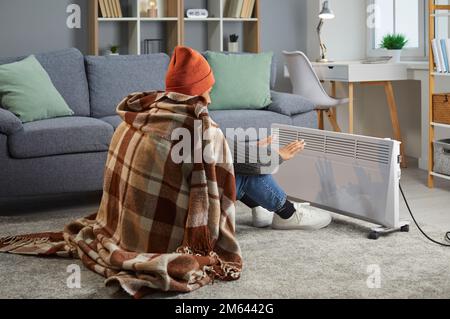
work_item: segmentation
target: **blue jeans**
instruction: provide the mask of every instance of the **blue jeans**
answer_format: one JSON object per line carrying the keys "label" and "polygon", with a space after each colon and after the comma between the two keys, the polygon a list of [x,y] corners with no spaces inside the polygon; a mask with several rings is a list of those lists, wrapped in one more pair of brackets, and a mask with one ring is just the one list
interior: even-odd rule
{"label": "blue jeans", "polygon": [[285,204],[287,199],[287,195],[275,181],[272,175],[262,175],[252,176],[236,175],[236,185],[237,199],[239,200],[249,207],[254,208],[260,206],[272,212],[278,212]]}

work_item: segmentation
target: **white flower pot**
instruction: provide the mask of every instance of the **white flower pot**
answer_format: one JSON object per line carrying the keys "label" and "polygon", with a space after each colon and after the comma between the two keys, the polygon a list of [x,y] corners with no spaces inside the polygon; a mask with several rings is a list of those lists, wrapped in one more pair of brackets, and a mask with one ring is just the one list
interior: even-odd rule
{"label": "white flower pot", "polygon": [[388,62],[393,63],[398,63],[402,60],[401,59],[402,50],[387,50],[389,56],[392,56],[392,59]]}
{"label": "white flower pot", "polygon": [[239,43],[237,42],[229,42],[228,45],[228,50],[229,52],[233,52],[234,53],[239,52]]}
{"label": "white flower pot", "polygon": [[114,54],[109,50],[103,50],[102,54],[104,55],[102,56],[120,55],[118,53]]}

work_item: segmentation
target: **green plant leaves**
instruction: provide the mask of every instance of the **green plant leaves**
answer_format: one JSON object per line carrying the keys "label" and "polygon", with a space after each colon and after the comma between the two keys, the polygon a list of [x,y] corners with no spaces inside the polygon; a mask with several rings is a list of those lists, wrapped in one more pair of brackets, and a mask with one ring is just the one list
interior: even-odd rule
{"label": "green plant leaves", "polygon": [[399,50],[403,49],[408,42],[407,38],[402,34],[388,34],[384,36],[380,45],[380,48],[384,48],[390,50]]}

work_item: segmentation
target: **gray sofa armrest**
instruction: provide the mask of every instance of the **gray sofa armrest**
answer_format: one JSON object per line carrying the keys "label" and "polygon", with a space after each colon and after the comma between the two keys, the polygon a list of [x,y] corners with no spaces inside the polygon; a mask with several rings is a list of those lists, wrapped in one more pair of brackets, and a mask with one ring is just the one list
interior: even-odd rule
{"label": "gray sofa armrest", "polygon": [[6,109],[0,108],[0,133],[7,135],[10,135],[22,129],[23,127],[21,120],[16,116],[12,113]]}
{"label": "gray sofa armrest", "polygon": [[294,94],[271,91],[272,103],[268,106],[267,110],[288,116],[292,116],[312,111],[316,109],[316,106],[312,102],[305,98],[299,95],[294,95]]}

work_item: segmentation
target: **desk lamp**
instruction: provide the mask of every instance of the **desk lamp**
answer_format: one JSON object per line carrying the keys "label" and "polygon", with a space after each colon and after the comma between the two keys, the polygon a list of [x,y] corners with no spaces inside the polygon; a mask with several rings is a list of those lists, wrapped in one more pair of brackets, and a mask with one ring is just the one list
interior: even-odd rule
{"label": "desk lamp", "polygon": [[326,56],[327,52],[327,48],[323,42],[321,33],[324,22],[324,20],[328,20],[336,18],[334,13],[329,7],[329,2],[328,0],[323,2],[322,10],[319,14],[319,18],[320,18],[319,24],[317,28],[318,37],[319,37],[320,48],[321,52],[320,57],[321,58],[316,61],[324,63],[329,62]]}

